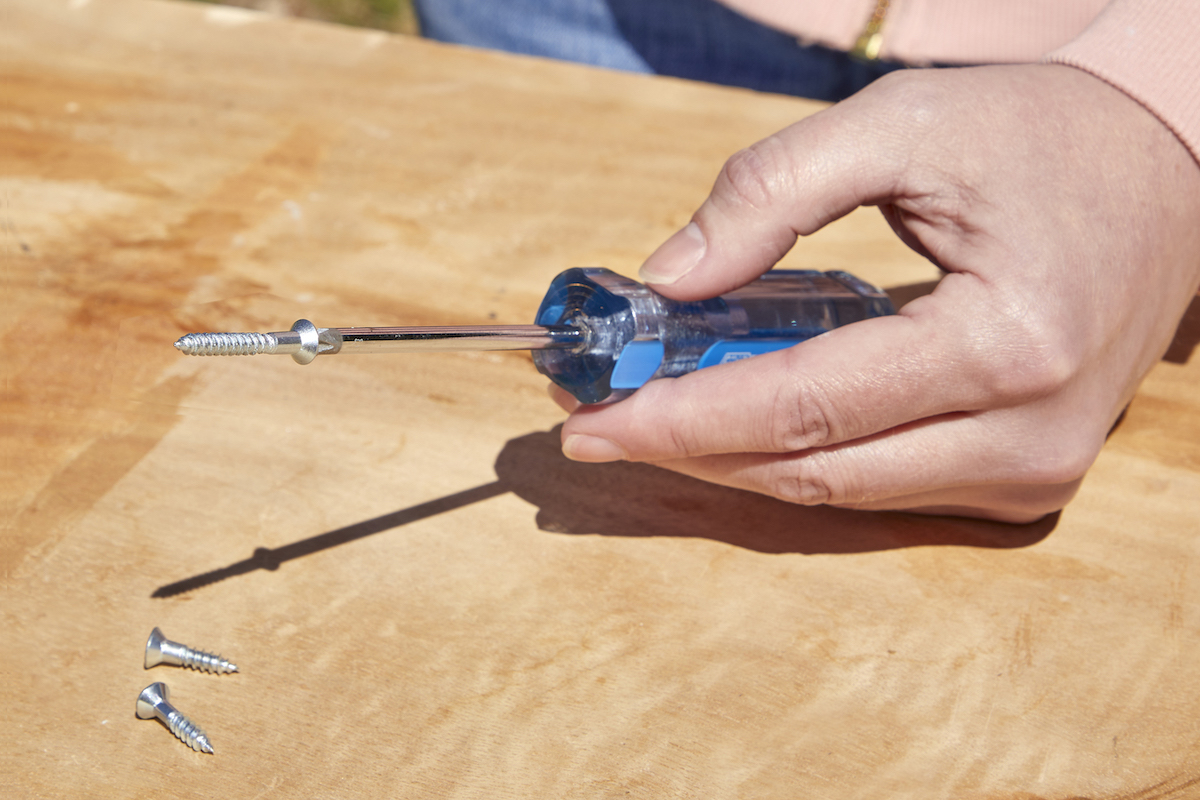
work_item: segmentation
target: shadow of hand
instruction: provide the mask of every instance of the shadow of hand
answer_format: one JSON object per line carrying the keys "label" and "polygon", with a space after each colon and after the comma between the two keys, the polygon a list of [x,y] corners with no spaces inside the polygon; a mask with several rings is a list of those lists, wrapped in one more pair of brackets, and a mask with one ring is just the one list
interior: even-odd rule
{"label": "shadow of hand", "polygon": [[510,439],[497,458],[495,468],[501,484],[538,508],[536,520],[540,529],[560,533],[634,537],[659,536],[706,538],[765,553],[856,553],[924,545],[953,545],[998,548],[1024,547],[1040,541],[1055,527],[1057,515],[1023,526],[967,519],[845,510],[825,506],[803,507],[748,492],[710,484],[649,465],[628,463],[586,464],[568,461],[560,452],[560,428]]}

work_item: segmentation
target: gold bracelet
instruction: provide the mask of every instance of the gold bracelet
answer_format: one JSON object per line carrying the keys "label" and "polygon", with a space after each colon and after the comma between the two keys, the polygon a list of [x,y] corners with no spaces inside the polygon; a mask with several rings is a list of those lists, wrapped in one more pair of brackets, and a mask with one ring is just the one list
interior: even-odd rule
{"label": "gold bracelet", "polygon": [[851,51],[850,55],[861,60],[874,61],[878,60],[883,41],[882,29],[891,0],[876,0],[876,6],[871,16]]}

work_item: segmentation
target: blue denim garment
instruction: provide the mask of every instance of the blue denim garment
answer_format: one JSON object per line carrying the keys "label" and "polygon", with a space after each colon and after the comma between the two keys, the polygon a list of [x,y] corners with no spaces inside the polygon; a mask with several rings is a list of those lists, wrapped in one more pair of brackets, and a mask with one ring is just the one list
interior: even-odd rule
{"label": "blue denim garment", "polygon": [[891,62],[858,62],[845,53],[820,46],[802,46],[792,37],[748,19],[712,0],[413,0],[424,35],[442,41],[586,63],[607,68],[654,73],[752,89],[832,101],[843,99],[882,75],[902,66]]}

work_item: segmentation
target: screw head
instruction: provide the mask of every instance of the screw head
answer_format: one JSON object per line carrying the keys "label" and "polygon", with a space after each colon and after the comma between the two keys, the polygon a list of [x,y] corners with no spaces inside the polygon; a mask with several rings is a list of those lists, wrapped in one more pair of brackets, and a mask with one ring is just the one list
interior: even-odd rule
{"label": "screw head", "polygon": [[137,699],[136,708],[136,716],[141,719],[150,719],[157,716],[157,707],[169,701],[169,689],[163,682],[155,682],[144,688]]}
{"label": "screw head", "polygon": [[297,363],[304,365],[311,363],[320,352],[320,336],[319,331],[313,323],[306,319],[300,319],[295,322],[291,330],[299,335],[301,346],[299,350],[291,355]]}
{"label": "screw head", "polygon": [[159,628],[155,627],[152,631],[148,639],[145,650],[145,668],[148,669],[161,663],[163,663],[164,659],[162,649],[163,644],[167,641]]}

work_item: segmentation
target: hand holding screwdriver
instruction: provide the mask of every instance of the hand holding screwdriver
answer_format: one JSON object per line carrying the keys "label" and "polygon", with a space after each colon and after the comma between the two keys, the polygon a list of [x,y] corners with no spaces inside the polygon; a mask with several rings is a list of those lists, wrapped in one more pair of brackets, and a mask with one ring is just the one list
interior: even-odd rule
{"label": "hand holding screwdriver", "polygon": [[682,301],[726,292],[770,268],[797,240],[861,205],[877,205],[903,241],[948,272],[932,294],[907,304],[898,314],[840,328],[796,348],[646,386],[624,403],[579,409],[563,394],[558,399],[573,414],[563,427],[565,453],[580,461],[647,461],[702,479],[803,503],[972,515],[1022,523],[1062,508],[1071,498],[1137,386],[1166,350],[1200,280],[1200,165],[1168,127],[1120,90],[1070,66],[1032,65],[894,72],[853,97],[791,126],[732,158],[689,225],[663,244],[644,265],[641,276],[658,291]]}

